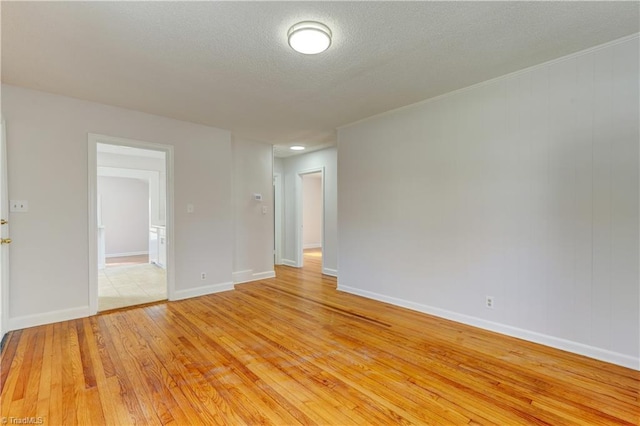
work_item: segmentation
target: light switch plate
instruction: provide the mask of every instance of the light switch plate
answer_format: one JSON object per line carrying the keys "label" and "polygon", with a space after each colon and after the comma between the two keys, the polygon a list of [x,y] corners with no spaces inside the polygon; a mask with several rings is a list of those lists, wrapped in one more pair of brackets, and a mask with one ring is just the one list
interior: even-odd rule
{"label": "light switch plate", "polygon": [[187,213],[193,213],[194,211],[194,205],[192,204],[187,204]]}
{"label": "light switch plate", "polygon": [[24,200],[10,200],[10,212],[15,212],[13,213],[22,212],[28,212],[28,201]]}

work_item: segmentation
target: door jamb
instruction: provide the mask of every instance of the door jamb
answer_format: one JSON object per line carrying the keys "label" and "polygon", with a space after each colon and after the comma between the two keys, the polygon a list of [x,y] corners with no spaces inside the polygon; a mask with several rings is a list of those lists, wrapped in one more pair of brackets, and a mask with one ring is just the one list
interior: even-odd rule
{"label": "door jamb", "polygon": [[[2,288],[0,289],[2,297],[1,300],[0,339],[4,338],[5,333],[10,330],[9,323],[9,306],[10,288],[9,281],[10,277],[9,268],[9,247],[5,247],[1,252],[2,260],[3,263],[1,272],[2,276],[1,283]],[[7,144],[6,135],[6,125],[4,117],[0,116],[0,129],[2,141],[0,149],[2,149],[0,156],[0,161],[2,161],[2,180],[4,188],[0,188],[2,196],[7,203],[2,202],[2,218],[10,221],[9,213],[8,198],[8,194],[6,190],[8,190],[8,174],[7,165],[8,167],[6,144]],[[10,238],[10,233],[9,224],[6,224],[8,232],[6,236]]]}
{"label": "door jamb", "polygon": [[274,262],[277,266],[282,264],[283,221],[283,177],[281,173],[273,173],[274,185],[274,234],[275,256]]}

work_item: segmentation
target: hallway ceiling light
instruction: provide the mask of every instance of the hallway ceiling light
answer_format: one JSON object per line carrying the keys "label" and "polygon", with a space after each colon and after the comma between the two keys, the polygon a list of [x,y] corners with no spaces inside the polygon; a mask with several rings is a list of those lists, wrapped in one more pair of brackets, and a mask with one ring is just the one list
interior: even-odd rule
{"label": "hallway ceiling light", "polygon": [[301,151],[307,149],[303,146],[295,145],[288,148],[291,150],[297,151]]}
{"label": "hallway ceiling light", "polygon": [[311,55],[320,53],[328,49],[331,44],[331,40],[332,34],[330,29],[325,25],[321,23],[312,21],[303,21],[292,26],[288,32],[288,41],[290,46],[295,50],[300,53]]}

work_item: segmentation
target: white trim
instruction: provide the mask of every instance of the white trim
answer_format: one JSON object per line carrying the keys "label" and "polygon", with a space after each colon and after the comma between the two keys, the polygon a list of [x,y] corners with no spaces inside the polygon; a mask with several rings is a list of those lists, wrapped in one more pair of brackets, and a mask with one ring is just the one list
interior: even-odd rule
{"label": "white trim", "polygon": [[286,266],[295,267],[297,267],[297,263],[293,260],[287,259],[282,259],[282,264]]}
{"label": "white trim", "polygon": [[322,248],[322,243],[318,242],[316,243],[308,243],[303,245],[303,249],[309,249]]}
{"label": "white trim", "polygon": [[[321,240],[321,246],[324,247],[325,237],[325,221],[326,213],[325,184],[325,167],[321,166],[297,171],[295,178],[295,221],[296,225],[295,232],[295,252],[296,254],[295,267],[303,267],[304,260],[303,251],[303,234],[302,230],[303,222],[303,204],[302,200],[303,194],[303,176],[308,174],[321,173],[321,193],[322,199]],[[322,260],[322,267],[324,264],[324,257]],[[285,264],[283,258],[283,264]]]}
{"label": "white trim", "polygon": [[472,326],[555,348],[626,367],[640,371],[640,359],[627,355],[543,334],[462,314],[413,302],[352,287],[338,284],[337,290],[371,299],[388,303],[405,308]]}
{"label": "white trim", "polygon": [[98,271],[101,263],[98,257],[98,236],[97,189],[97,140],[92,134],[88,134],[87,155],[88,161],[88,165],[87,169],[88,173],[88,262],[89,278],[88,304],[89,310],[88,315],[95,315],[98,311]]}
{"label": "white trim", "polygon": [[255,281],[259,280],[275,278],[275,271],[266,271],[264,272],[258,273],[254,273],[253,276],[253,280]]}
{"label": "white trim", "polygon": [[234,290],[233,282],[226,282],[224,283],[210,285],[191,288],[184,290],[175,290],[173,298],[169,299],[171,301],[182,300],[190,298],[202,296],[216,293],[225,291]]}
{"label": "white trim", "polygon": [[281,173],[273,173],[274,189],[274,245],[275,255],[274,264],[282,264],[282,254],[283,228],[284,230],[283,221],[283,177]]}
{"label": "white trim", "polygon": [[80,307],[62,310],[15,317],[9,319],[9,330],[15,330],[47,324],[87,317],[90,315],[90,310],[88,306]]}
{"label": "white trim", "polygon": [[166,267],[167,293],[169,300],[175,300],[175,265],[174,240],[174,146],[97,134],[88,133],[88,216],[89,289],[89,316],[98,313],[98,261],[97,246],[98,242],[97,211],[97,143],[103,143],[165,152],[166,203],[166,227],[167,263]]}
{"label": "white trim", "polygon": [[498,82],[502,80],[510,79],[535,70],[540,68],[569,60],[601,50],[615,45],[624,43],[640,37],[640,33],[636,33],[631,35],[570,54],[503,75],[469,86],[455,90],[417,102],[377,114],[349,123],[337,127],[336,130],[338,130],[362,123],[371,120],[393,114],[407,109],[439,100],[465,92],[480,87]]}
{"label": "white trim", "polygon": [[[4,338],[5,333],[9,330],[9,309],[10,287],[9,283],[10,277],[9,246],[5,246],[0,252],[2,265],[1,276],[0,303],[0,339]],[[6,124],[4,118],[0,116],[0,138],[2,138],[0,145],[1,152],[0,157],[2,164],[2,187],[0,188],[2,209],[1,214],[3,219],[9,220],[8,173],[7,165],[8,167],[6,144]],[[10,223],[7,223],[4,227],[5,236],[10,237]]]}
{"label": "white trim", "polygon": [[327,268],[323,268],[322,271],[323,274],[335,277],[338,277],[338,271],[333,269]]}
{"label": "white trim", "polygon": [[106,254],[105,256],[106,258],[123,257],[133,256],[142,255],[147,255],[150,253],[147,251],[138,251],[134,252],[116,253],[110,254]]}
{"label": "white trim", "polygon": [[[234,284],[239,284],[251,282],[258,281],[266,279],[275,278],[275,271],[264,271],[266,272],[257,273],[253,273],[249,276],[246,276],[237,280],[234,277]],[[247,271],[243,271],[241,272],[245,272]]]}
{"label": "white trim", "polygon": [[232,281],[235,283],[239,283],[243,282],[250,281],[253,275],[253,270],[242,270],[244,271],[240,271],[234,272],[232,274]]}

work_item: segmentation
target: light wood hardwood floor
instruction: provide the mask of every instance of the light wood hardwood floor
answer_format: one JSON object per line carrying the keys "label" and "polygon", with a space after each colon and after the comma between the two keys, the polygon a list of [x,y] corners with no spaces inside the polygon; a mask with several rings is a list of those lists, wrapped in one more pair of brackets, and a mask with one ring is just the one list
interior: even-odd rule
{"label": "light wood hardwood floor", "polygon": [[336,280],[320,274],[319,257],[306,256],[304,270],[278,266],[277,278],[237,286],[237,290],[188,300],[110,312],[93,317],[11,332],[1,355],[1,416],[8,418],[41,417],[44,425],[155,424],[197,425],[278,424],[378,425],[383,424],[639,424],[639,372],[335,291]]}

